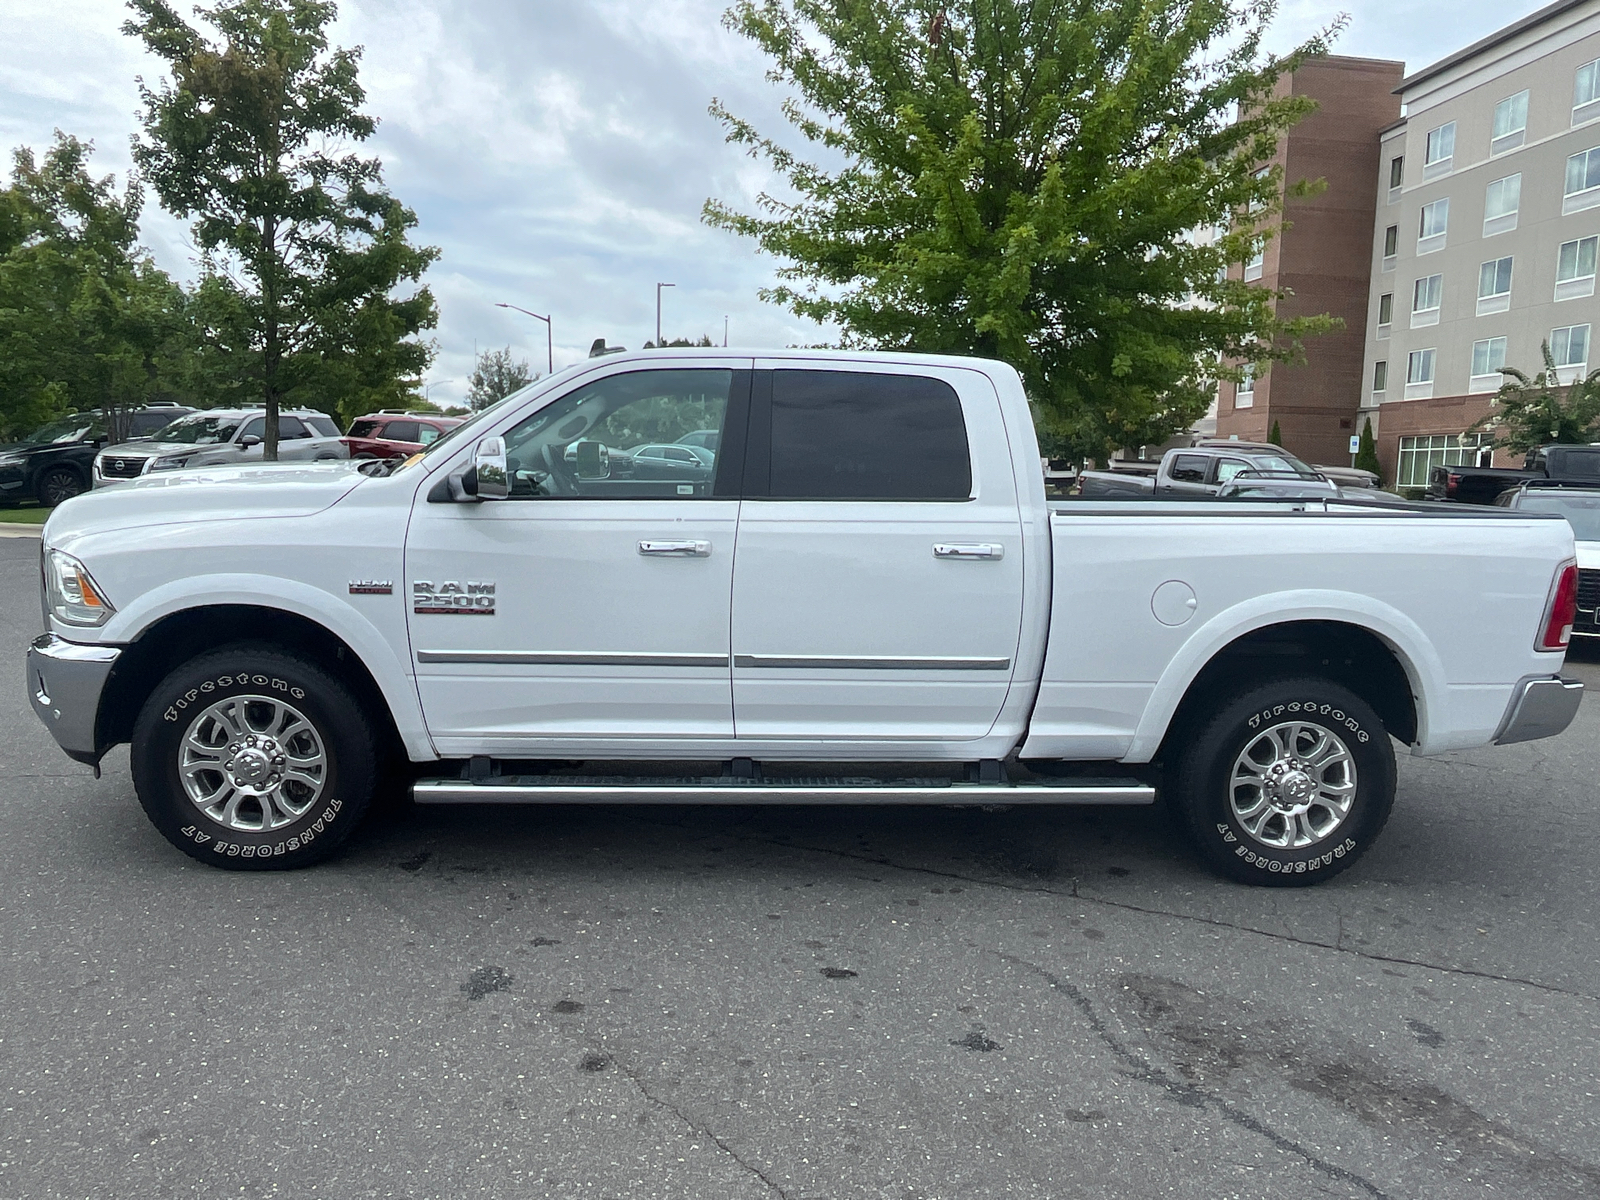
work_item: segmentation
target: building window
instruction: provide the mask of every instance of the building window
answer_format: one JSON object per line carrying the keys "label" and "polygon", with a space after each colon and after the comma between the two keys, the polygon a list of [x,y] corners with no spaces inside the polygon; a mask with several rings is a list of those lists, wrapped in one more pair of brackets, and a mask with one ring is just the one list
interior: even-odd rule
{"label": "building window", "polygon": [[1373,382],[1372,391],[1376,394],[1385,393],[1387,384],[1387,370],[1388,364],[1386,360],[1379,360],[1374,363]]}
{"label": "building window", "polygon": [[1435,178],[1447,173],[1452,169],[1456,127],[1455,122],[1450,122],[1427,133],[1423,176],[1424,180]]}
{"label": "building window", "polygon": [[1422,206],[1420,213],[1419,232],[1417,251],[1419,255],[1431,253],[1445,248],[1449,213],[1449,198],[1445,197]]}
{"label": "building window", "polygon": [[1524,90],[1500,101],[1495,107],[1492,128],[1491,155],[1496,155],[1521,146],[1525,139],[1528,111],[1529,91]]}
{"label": "building window", "polygon": [[1572,121],[1575,126],[1600,116],[1600,59],[1581,65],[1576,71]]}
{"label": "building window", "polygon": [[1442,295],[1442,273],[1429,276],[1417,279],[1414,285],[1413,306],[1410,323],[1411,329],[1438,324]]}
{"label": "building window", "polygon": [[1257,247],[1252,257],[1244,265],[1243,277],[1246,282],[1262,278],[1264,267],[1264,242]]}
{"label": "building window", "polygon": [[1595,287],[1597,248],[1600,244],[1600,238],[1589,237],[1566,242],[1559,247],[1557,281],[1555,295],[1556,301],[1560,301],[1593,296]]}
{"label": "building window", "polygon": [[1394,270],[1398,245],[1398,225],[1390,225],[1385,229],[1383,249],[1383,257],[1382,270]]}
{"label": "building window", "polygon": [[1389,170],[1389,202],[1393,203],[1398,199],[1402,188],[1404,167],[1404,156],[1398,156],[1390,159]]}
{"label": "building window", "polygon": [[1502,382],[1501,372],[1505,364],[1507,339],[1503,336],[1473,342],[1469,393],[1476,394],[1497,391]]}
{"label": "building window", "polygon": [[1476,313],[1480,316],[1507,311],[1510,305],[1513,258],[1509,256],[1481,263]]}
{"label": "building window", "polygon": [[1571,156],[1567,159],[1563,214],[1568,214],[1600,205],[1600,146]]}
{"label": "building window", "polygon": [[1485,237],[1511,231],[1517,228],[1520,203],[1521,173],[1491,181],[1486,187],[1485,210],[1483,233]]}
{"label": "building window", "polygon": [[1380,296],[1377,322],[1378,328],[1377,335],[1380,339],[1388,337],[1392,323],[1393,301],[1393,293],[1385,293]]}
{"label": "building window", "polygon": [[1235,388],[1235,409],[1253,407],[1255,390],[1255,376],[1253,364],[1241,367],[1242,375]]}
{"label": "building window", "polygon": [[[1264,211],[1267,206],[1267,201],[1258,195],[1253,195],[1247,205],[1247,213],[1254,214]],[[1255,172],[1253,178],[1259,184],[1269,179],[1271,174],[1271,167],[1264,167]]]}
{"label": "building window", "polygon": [[1433,393],[1436,351],[1434,347],[1410,352],[1407,363],[1407,379],[1405,387],[1405,399],[1430,398]]}
{"label": "building window", "polygon": [[1587,366],[1590,325],[1585,324],[1553,329],[1550,336],[1549,346],[1552,358],[1557,368],[1558,382],[1569,383],[1582,376]]}
{"label": "building window", "polygon": [[1486,453],[1491,452],[1492,436],[1480,433],[1456,435],[1428,435],[1399,438],[1397,486],[1426,487],[1431,468],[1435,466],[1455,466],[1481,462]]}

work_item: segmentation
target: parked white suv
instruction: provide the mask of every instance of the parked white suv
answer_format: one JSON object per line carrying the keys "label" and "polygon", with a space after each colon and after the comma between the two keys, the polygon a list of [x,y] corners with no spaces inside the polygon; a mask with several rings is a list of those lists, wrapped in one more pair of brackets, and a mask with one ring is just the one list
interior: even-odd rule
{"label": "parked white suv", "polygon": [[[1028,401],[1014,369],[989,360],[892,354],[667,352],[595,358],[505,398],[388,473],[377,463],[159,473],[62,503],[42,531],[46,632],[28,652],[29,696],[63,749],[84,763],[127,741],[138,798],[160,832],[188,855],[222,867],[266,869],[305,865],[330,853],[356,829],[393,757],[411,760],[418,803],[1151,803],[1160,786],[1214,869],[1243,882],[1300,885],[1339,874],[1377,839],[1395,798],[1395,743],[1421,756],[1559,734],[1575,715],[1583,688],[1560,675],[1578,597],[1572,528],[1556,514],[1339,497],[1046,499]],[[718,430],[715,463],[634,460],[624,448]]]}
{"label": "parked white suv", "polygon": [[[225,465],[262,461],[266,418],[260,409],[214,409],[192,413],[169,424],[149,437],[104,448],[94,458],[92,483],[96,488],[149,474],[190,467]],[[333,421],[323,413],[306,410],[284,410],[279,415],[279,461],[294,462],[349,459],[349,451]]]}

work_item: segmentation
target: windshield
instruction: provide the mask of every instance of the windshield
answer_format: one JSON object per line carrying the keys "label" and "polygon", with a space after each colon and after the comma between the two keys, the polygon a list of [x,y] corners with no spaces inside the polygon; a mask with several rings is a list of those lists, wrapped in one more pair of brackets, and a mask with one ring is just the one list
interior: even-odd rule
{"label": "windshield", "polygon": [[99,431],[99,419],[92,414],[76,414],[50,423],[34,431],[22,440],[26,445],[43,445],[69,443],[85,440]]}
{"label": "windshield", "polygon": [[177,419],[151,435],[153,441],[201,445],[217,444],[229,441],[239,426],[239,418],[198,414]]}
{"label": "windshield", "polygon": [[1600,495],[1542,494],[1525,493],[1517,507],[1526,510],[1557,513],[1566,518],[1573,530],[1576,541],[1600,541]]}

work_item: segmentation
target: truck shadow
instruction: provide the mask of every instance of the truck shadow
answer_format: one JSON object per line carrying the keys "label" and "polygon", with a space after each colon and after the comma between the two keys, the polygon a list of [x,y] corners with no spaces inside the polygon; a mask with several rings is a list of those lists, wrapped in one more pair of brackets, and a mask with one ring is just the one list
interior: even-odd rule
{"label": "truck shadow", "polygon": [[1020,806],[1004,811],[932,806],[438,806],[405,805],[371,819],[342,861],[416,872],[537,874],[681,872],[686,876],[728,872],[742,876],[856,879],[894,870],[1070,893],[1080,878],[1139,874],[1204,878],[1207,874],[1189,852],[1164,807]]}

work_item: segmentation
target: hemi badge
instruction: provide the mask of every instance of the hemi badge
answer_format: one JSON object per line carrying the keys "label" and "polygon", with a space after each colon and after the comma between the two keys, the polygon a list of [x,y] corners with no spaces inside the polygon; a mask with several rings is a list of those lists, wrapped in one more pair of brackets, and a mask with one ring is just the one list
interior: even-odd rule
{"label": "hemi badge", "polygon": [[349,593],[353,595],[391,595],[393,591],[393,582],[387,581],[359,580],[361,581],[351,581],[349,585]]}

